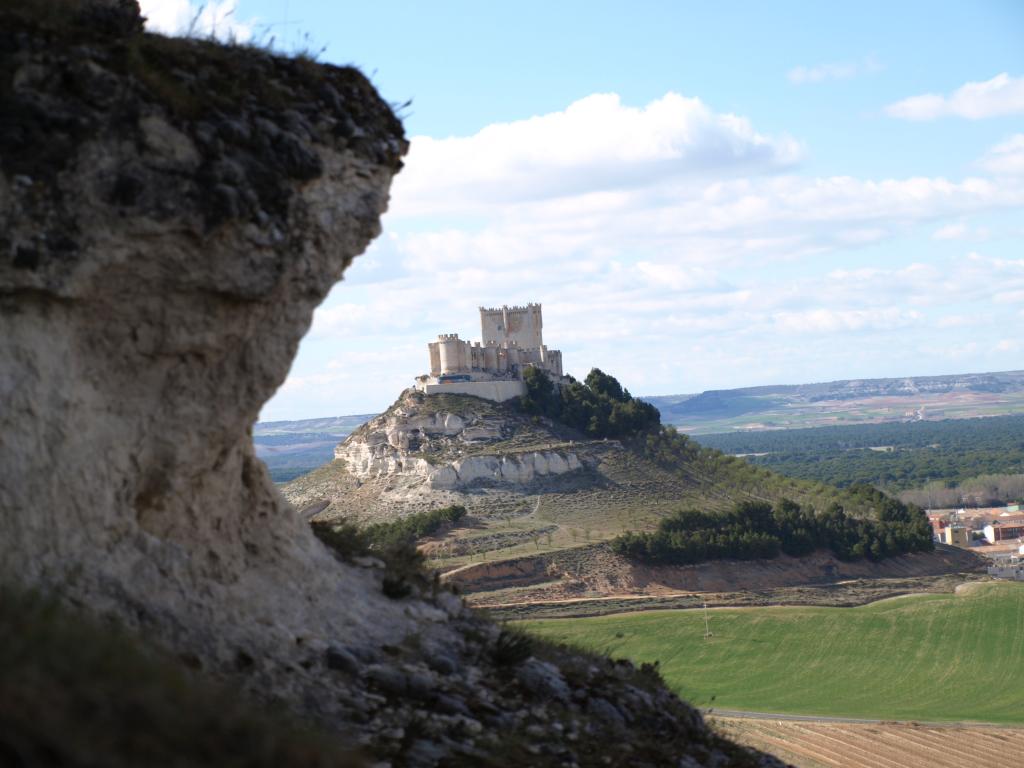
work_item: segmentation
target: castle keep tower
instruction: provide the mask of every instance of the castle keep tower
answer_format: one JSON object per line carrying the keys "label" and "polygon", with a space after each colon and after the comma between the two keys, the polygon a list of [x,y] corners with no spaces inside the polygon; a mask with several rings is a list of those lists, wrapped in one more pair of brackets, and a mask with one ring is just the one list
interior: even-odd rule
{"label": "castle keep tower", "polygon": [[494,344],[499,345],[510,342],[527,349],[539,348],[543,346],[542,335],[542,320],[541,305],[532,303],[522,307],[480,308],[481,336],[484,345]]}
{"label": "castle keep tower", "polygon": [[525,306],[503,306],[499,308],[480,308],[482,342],[471,342],[459,339],[458,334],[441,334],[436,341],[428,344],[431,373],[417,378],[417,388],[427,393],[446,392],[469,394],[500,401],[524,394],[523,372],[529,365],[545,370],[556,382],[563,377],[561,351],[548,349],[543,343],[542,332],[543,326],[541,304],[530,303]]}

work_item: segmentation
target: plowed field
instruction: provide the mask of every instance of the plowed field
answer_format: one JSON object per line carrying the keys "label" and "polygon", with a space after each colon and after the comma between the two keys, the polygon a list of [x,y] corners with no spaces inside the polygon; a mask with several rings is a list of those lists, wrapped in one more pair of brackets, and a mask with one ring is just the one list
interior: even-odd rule
{"label": "plowed field", "polygon": [[720,730],[741,743],[770,752],[800,768],[1001,768],[1020,764],[1024,752],[1024,729],[977,726],[930,726],[905,723],[848,724],[729,718],[717,718],[713,721]]}

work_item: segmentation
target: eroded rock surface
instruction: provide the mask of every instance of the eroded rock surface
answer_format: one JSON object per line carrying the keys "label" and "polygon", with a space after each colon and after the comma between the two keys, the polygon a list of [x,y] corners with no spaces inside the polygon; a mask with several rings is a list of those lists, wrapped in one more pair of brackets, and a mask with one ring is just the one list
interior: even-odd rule
{"label": "eroded rock surface", "polygon": [[432,402],[435,398],[407,390],[391,408],[358,429],[336,448],[335,457],[350,475],[361,481],[385,478],[413,493],[419,485],[431,490],[457,490],[481,483],[523,485],[548,476],[556,476],[579,469],[582,465],[579,456],[571,447],[553,448],[550,439],[533,450],[509,443],[521,428],[522,417],[512,418],[506,409],[469,396],[455,396],[460,412],[443,408],[435,410]]}
{"label": "eroded rock surface", "polygon": [[363,76],[354,70],[315,66],[254,51],[143,35],[115,36],[86,20],[41,26],[25,15],[6,14],[0,27],[2,119],[0,127],[0,403],[0,571],[6,578],[59,588],[73,600],[113,612],[133,623],[154,627],[171,642],[212,667],[266,658],[268,670],[292,664],[339,634],[369,644],[413,630],[415,623],[398,603],[362,599],[380,589],[370,574],[335,562],[274,490],[247,434],[261,406],[283,380],[315,306],[377,232],[390,181],[406,145],[400,124]]}
{"label": "eroded rock surface", "polygon": [[[262,404],[282,382],[316,305],[378,230],[390,183],[406,147],[400,124],[363,76],[352,70],[274,57],[262,51],[144,35],[133,3],[41,2],[0,8],[0,451],[0,579],[56,592],[68,601],[128,623],[193,665],[216,673],[342,731],[395,765],[621,764],[738,765],[775,764],[713,735],[695,712],[631,665],[559,651],[541,660],[434,584],[401,585],[373,558],[349,562],[325,548],[273,487],[248,435]],[[439,429],[486,437],[444,420]]]}

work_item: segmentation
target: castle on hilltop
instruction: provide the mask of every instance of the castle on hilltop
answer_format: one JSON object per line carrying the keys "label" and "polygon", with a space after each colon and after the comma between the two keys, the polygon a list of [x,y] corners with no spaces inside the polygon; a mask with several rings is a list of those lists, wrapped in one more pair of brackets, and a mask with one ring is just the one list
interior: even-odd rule
{"label": "castle on hilltop", "polygon": [[548,349],[542,341],[542,305],[531,303],[524,306],[493,308],[480,307],[481,342],[472,342],[460,339],[457,334],[439,334],[437,341],[428,343],[431,373],[416,378],[416,388],[428,394],[445,392],[474,395],[501,402],[526,393],[522,372],[531,366],[544,370],[553,380],[559,381],[563,376],[561,351]]}

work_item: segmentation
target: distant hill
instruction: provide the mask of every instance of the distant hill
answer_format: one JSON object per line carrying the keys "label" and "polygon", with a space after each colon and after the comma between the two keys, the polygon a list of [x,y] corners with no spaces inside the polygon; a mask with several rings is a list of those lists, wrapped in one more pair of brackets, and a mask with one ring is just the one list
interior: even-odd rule
{"label": "distant hill", "polygon": [[265,462],[274,481],[280,483],[296,478],[332,460],[334,447],[357,427],[372,418],[375,414],[330,417],[293,421],[258,422],[254,427],[253,438],[257,456]]}
{"label": "distant hill", "polygon": [[840,380],[831,382],[794,385],[761,386],[726,390],[711,390],[692,395],[653,396],[643,398],[658,408],[665,423],[671,424],[688,433],[703,434],[741,430],[786,429],[817,426],[976,417],[1024,412],[1024,370],[986,373],[877,379]]}

